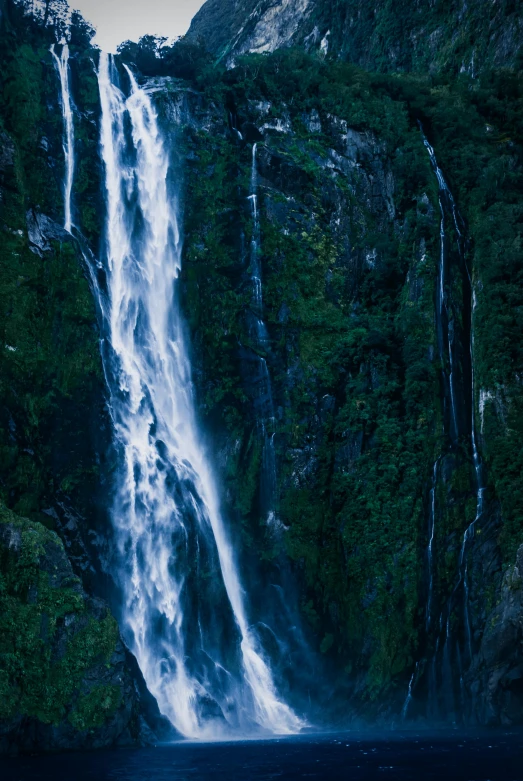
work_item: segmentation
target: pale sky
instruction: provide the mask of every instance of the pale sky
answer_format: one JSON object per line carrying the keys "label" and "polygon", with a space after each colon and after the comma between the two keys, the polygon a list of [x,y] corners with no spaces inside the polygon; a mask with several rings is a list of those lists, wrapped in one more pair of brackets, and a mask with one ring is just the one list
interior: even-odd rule
{"label": "pale sky", "polygon": [[69,0],[69,4],[72,9],[77,10],[98,30],[94,41],[103,51],[115,52],[118,45],[125,40],[137,41],[144,34],[154,34],[171,38],[186,34],[192,18],[202,5],[204,0]]}

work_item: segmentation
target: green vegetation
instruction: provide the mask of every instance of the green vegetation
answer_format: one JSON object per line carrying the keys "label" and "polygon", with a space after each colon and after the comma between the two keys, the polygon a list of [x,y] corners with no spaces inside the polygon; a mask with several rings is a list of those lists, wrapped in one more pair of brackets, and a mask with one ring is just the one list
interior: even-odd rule
{"label": "green vegetation", "polygon": [[[46,724],[68,723],[81,732],[99,727],[116,712],[122,697],[121,686],[102,682],[118,642],[118,628],[107,608],[88,600],[72,570],[59,537],[48,528],[54,525],[52,508],[65,501],[90,519],[93,512],[93,497],[99,479],[95,443],[103,424],[103,383],[94,305],[77,244],[61,230],[63,205],[62,119],[58,104],[58,80],[49,51],[51,39],[14,14],[16,23],[0,30],[0,282],[0,719],[34,718]],[[89,209],[97,188],[96,167],[86,183],[84,164],[96,157],[96,131],[85,125],[78,133],[78,144],[92,147],[78,171],[76,194],[82,198],[81,213],[89,233]],[[88,109],[95,105],[90,64],[91,82],[85,77],[81,97]],[[87,54],[77,50],[78,68],[87,70]]]}
{"label": "green vegetation", "polygon": [[[477,79],[455,73],[471,48],[457,46],[446,72],[430,76],[369,73],[347,62],[334,62],[293,50],[244,57],[228,72],[200,47],[184,40],[170,47],[150,37],[122,47],[121,57],[150,77],[167,77],[156,97],[163,122],[181,89],[196,119],[179,128],[177,151],[184,161],[182,297],[192,338],[200,412],[221,454],[222,494],[246,553],[269,569],[285,556],[291,560],[300,589],[302,615],[314,645],[339,671],[340,687],[359,679],[359,697],[370,714],[399,685],[431,641],[423,637],[428,503],[434,460],[443,455],[437,487],[436,602],[442,606],[455,586],[461,538],[475,514],[475,487],[468,435],[451,448],[445,436],[434,319],[434,295],[439,254],[438,187],[416,121],[421,120],[465,220],[469,241],[466,260],[475,295],[474,328],[476,415],[489,483],[489,522],[500,507],[502,564],[511,564],[523,531],[522,272],[523,175],[522,158],[523,89],[518,73],[486,70]],[[27,216],[44,214],[61,223],[61,119],[57,106],[57,81],[45,38],[3,31],[0,61],[0,222],[3,232],[0,279],[0,499],[31,521],[19,521],[3,509],[2,521],[22,530],[20,557],[2,548],[3,693],[5,716],[19,711],[51,723],[67,717],[78,730],[96,727],[119,706],[119,690],[107,686],[81,687],[85,670],[110,656],[116,640],[113,620],[90,618],[77,583],[53,585],[43,563],[49,546],[59,546],[56,537],[36,522],[53,523],[44,511],[65,494],[90,522],[92,495],[99,479],[94,433],[103,418],[103,390],[94,307],[75,241],[56,231],[39,251],[28,241]],[[261,237],[264,306],[272,346],[266,353],[275,401],[281,533],[275,536],[260,513],[261,450],[246,365],[253,350],[246,313],[250,305],[249,246],[253,227],[248,201],[252,141],[259,141]],[[75,195],[78,223],[94,248],[101,234],[97,120],[99,105],[88,32],[79,24],[71,45],[78,149]],[[465,270],[454,263],[447,297],[467,355],[468,320]],[[406,27],[402,14],[379,21],[383,47]],[[68,615],[81,630],[67,635],[66,650],[57,657],[52,649]],[[268,131],[262,140],[256,127],[281,120],[292,132]],[[242,128],[246,142],[227,130],[232,120]],[[12,631],[21,621],[26,628],[17,639]],[[400,67],[423,67],[406,58]],[[467,357],[460,371],[467,380]]]}
{"label": "green vegetation", "polygon": [[[10,46],[2,47],[0,107],[0,133],[2,152],[0,219],[2,230],[0,285],[0,420],[0,498],[19,513],[48,524],[51,518],[41,512],[52,504],[59,491],[71,497],[79,510],[85,510],[91,498],[97,470],[94,451],[94,430],[99,429],[102,412],[102,378],[94,304],[76,244],[60,230],[63,202],[61,189],[63,157],[61,149],[62,119],[57,107],[57,78],[47,44],[37,46],[8,37]],[[82,163],[78,178],[78,193],[96,189],[96,183],[85,184]],[[39,247],[31,243],[28,228],[32,224],[33,236]],[[91,142],[82,130],[78,143]],[[88,197],[82,215],[91,208]],[[47,108],[49,103],[57,108],[52,113]],[[61,168],[54,168],[57,159]]]}
{"label": "green vegetation", "polygon": [[77,729],[85,730],[100,726],[119,707],[121,696],[120,688],[112,685],[92,687],[90,680],[97,671],[97,666],[109,663],[118,639],[118,630],[115,620],[108,612],[100,618],[92,614],[78,578],[74,576],[60,540],[55,533],[38,524],[18,517],[0,504],[0,719],[9,719],[19,715],[34,717],[44,723],[59,724],[66,716]]}
{"label": "green vegetation", "polygon": [[[446,72],[455,77],[464,70],[474,76],[486,67],[509,63],[513,66],[521,55],[520,24],[521,5],[517,0],[502,0],[494,4],[486,0],[478,0],[465,6],[455,0],[439,0],[421,3],[417,0],[405,0],[399,5],[388,0],[376,0],[371,7],[363,0],[332,0],[332,2],[318,2],[315,18],[310,24],[319,23],[323,28],[326,20],[331,31],[329,38],[329,51],[359,64],[373,71],[416,71],[425,73]],[[351,23],[357,17],[358,24]]]}
{"label": "green vegetation", "polygon": [[[270,104],[265,122],[288,116],[294,131],[292,136],[273,134],[264,139],[261,193],[265,315],[273,343],[269,363],[280,410],[277,434],[280,468],[281,520],[288,528],[283,541],[302,581],[303,612],[322,652],[334,654],[351,675],[359,665],[366,673],[364,696],[377,701],[417,656],[422,638],[428,491],[435,458],[445,451],[434,326],[434,298],[439,250],[437,186],[416,122],[422,120],[469,229],[467,263],[472,272],[477,304],[474,316],[477,420],[480,389],[499,389],[485,407],[482,445],[487,463],[491,506],[500,501],[504,520],[500,541],[505,562],[510,563],[521,537],[523,505],[519,488],[521,425],[517,386],[521,365],[519,332],[521,197],[521,83],[508,72],[483,74],[482,79],[373,75],[347,64],[326,63],[295,50],[265,56],[249,56],[207,87],[208,102],[234,107],[239,123],[249,122],[258,100]],[[188,158],[184,274],[187,310],[203,375],[202,396],[207,422],[228,441],[227,489],[244,531],[245,543],[269,558],[282,552],[259,516],[253,482],[255,430],[238,345],[249,346],[244,310],[249,306],[248,259],[250,216],[245,200],[249,185],[250,145],[186,129]],[[456,583],[460,539],[475,513],[475,484],[467,436],[454,454],[446,456],[438,487],[438,601],[442,606]],[[328,125],[333,114],[379,147],[379,158],[393,179],[394,222],[384,218],[384,205],[368,209],[364,175],[380,176],[369,161],[351,173],[331,177],[326,165],[334,140]],[[459,327],[466,328],[463,311],[463,269],[451,268],[450,304]],[[311,135],[303,118],[315,108],[324,129]],[[300,479],[300,461],[309,450],[312,468]],[[500,424],[502,399],[507,409],[503,428]],[[333,227],[339,214],[345,222],[343,229]]]}

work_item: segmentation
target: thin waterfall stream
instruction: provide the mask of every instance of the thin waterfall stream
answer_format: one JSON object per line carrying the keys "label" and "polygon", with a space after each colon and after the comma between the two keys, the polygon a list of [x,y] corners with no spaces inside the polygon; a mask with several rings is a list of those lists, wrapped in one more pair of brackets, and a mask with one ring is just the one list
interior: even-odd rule
{"label": "thin waterfall stream", "polygon": [[[450,421],[448,427],[451,440],[455,443],[460,435],[457,410],[455,371],[456,360],[455,355],[454,324],[448,301],[447,289],[449,273],[446,248],[447,238],[445,228],[445,205],[450,206],[458,233],[461,238],[457,223],[457,215],[455,203],[442,172],[438,165],[433,148],[425,137],[421,128],[423,143],[429,155],[432,167],[437,178],[439,191],[440,227],[440,252],[438,274],[438,289],[436,313],[436,321],[438,349],[442,363],[443,383],[446,390],[445,396],[450,399]],[[448,358],[448,371],[444,365]]]}
{"label": "thin waterfall stream", "polygon": [[428,569],[429,573],[429,580],[426,609],[426,631],[429,632],[432,621],[432,616],[435,568],[434,565],[434,541],[436,529],[436,494],[438,474],[438,469],[440,460],[439,456],[434,463],[433,469],[432,484],[430,492],[429,532],[429,540],[427,548]]}
{"label": "thin waterfall stream", "polygon": [[[451,403],[451,416],[448,428],[450,442],[455,443],[461,432],[456,412],[454,373],[454,341],[453,324],[449,314],[446,289],[448,277],[445,222],[446,210],[451,214],[456,236],[456,244],[458,256],[466,271],[471,292],[470,335],[469,347],[470,359],[470,437],[476,485],[476,515],[464,532],[458,562],[458,578],[447,604],[442,659],[442,677],[447,680],[445,696],[451,699],[446,704],[448,713],[455,710],[452,692],[452,674],[451,653],[453,641],[453,631],[451,627],[451,615],[456,597],[462,586],[462,613],[469,664],[472,657],[472,635],[470,623],[468,562],[467,555],[477,522],[483,514],[484,496],[486,489],[483,464],[478,450],[476,424],[476,397],[474,363],[474,323],[475,297],[472,279],[465,261],[465,242],[461,225],[463,224],[455,201],[437,161],[434,150],[424,135],[420,124],[423,140],[438,182],[440,215],[440,252],[436,317],[440,357],[444,363],[444,346],[446,341],[450,369],[447,386]],[[434,463],[432,482],[428,548],[429,576],[426,628],[430,631],[434,581],[435,497],[438,475],[438,468],[442,455]],[[438,636],[429,675],[429,699],[436,694],[436,660],[440,646],[440,637]],[[454,648],[460,681],[461,708],[464,702],[463,691],[464,683],[463,657],[458,640]],[[443,612],[440,617],[440,630],[443,625]]]}
{"label": "thin waterfall stream", "polygon": [[419,662],[417,662],[414,670],[409,681],[407,695],[404,702],[401,714],[401,719],[404,723],[407,717],[409,708],[412,701],[412,697],[413,687],[415,686],[419,667]]}
{"label": "thin waterfall stream", "polygon": [[[219,738],[234,734],[297,733],[304,724],[279,693],[273,672],[250,619],[233,546],[224,525],[213,475],[198,434],[189,359],[177,295],[182,244],[178,223],[176,182],[171,170],[170,157],[150,97],[124,65],[131,92],[126,98],[113,56],[100,53],[98,79],[101,108],[100,141],[106,199],[105,239],[101,262],[91,261],[91,279],[103,321],[102,359],[109,392],[109,405],[119,466],[112,513],[118,556],[115,578],[122,594],[121,629],[161,710],[184,737]],[[69,213],[74,165],[73,143],[67,118],[71,104],[69,80],[60,73],[66,135],[66,220]],[[67,67],[67,54],[62,54],[61,64]]]}
{"label": "thin waterfall stream", "polygon": [[262,508],[267,522],[270,526],[276,521],[277,487],[276,458],[274,440],[275,419],[272,386],[267,361],[263,354],[269,349],[269,335],[263,316],[263,299],[262,276],[260,260],[260,226],[258,202],[257,144],[253,143],[252,151],[250,193],[248,197],[251,207],[253,225],[250,249],[250,275],[252,286],[252,308],[251,339],[256,352],[255,358],[256,370],[257,400],[256,408],[262,441],[262,459],[261,490]]}
{"label": "thin waterfall stream", "polygon": [[64,127],[64,141],[63,146],[65,162],[64,195],[64,229],[71,233],[72,225],[72,190],[74,174],[74,128],[71,93],[69,81],[70,77],[69,68],[69,50],[68,43],[63,43],[60,58],[56,53],[54,44],[49,47],[60,78],[61,90],[61,104]]}
{"label": "thin waterfall stream", "polygon": [[477,523],[484,513],[484,497],[486,489],[483,464],[478,450],[476,429],[474,353],[474,316],[476,305],[476,299],[474,290],[472,290],[471,324],[470,335],[471,379],[471,439],[476,482],[476,510],[474,519],[467,528],[463,537],[459,563],[459,579],[456,589],[463,582],[464,598],[464,617],[469,661],[472,657],[472,636],[470,622],[468,565],[467,556],[467,550],[470,542],[473,537]]}

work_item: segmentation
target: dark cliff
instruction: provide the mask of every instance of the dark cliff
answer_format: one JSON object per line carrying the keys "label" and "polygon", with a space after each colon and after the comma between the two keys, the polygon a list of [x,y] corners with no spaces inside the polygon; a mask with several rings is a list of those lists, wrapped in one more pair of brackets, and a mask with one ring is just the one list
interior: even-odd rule
{"label": "dark cliff", "polygon": [[[500,239],[514,274],[520,263],[512,249],[519,217],[512,216],[521,169],[518,144],[496,140],[489,108],[477,92],[471,104],[460,86],[449,86],[444,95],[419,83],[412,103],[408,79],[402,95],[397,79],[383,80],[343,65],[336,69],[292,53],[245,63],[226,76],[228,112],[189,93],[184,97],[187,140],[185,286],[202,406],[209,429],[215,431],[224,488],[251,556],[262,557],[268,572],[289,556],[299,587],[300,610],[314,646],[338,668],[334,697],[342,714],[389,718],[401,710],[411,672],[417,670],[411,715],[420,719],[486,721],[485,697],[498,704],[488,721],[515,719],[520,707],[517,663],[497,681],[495,696],[478,689],[478,658],[483,635],[502,595],[502,569],[513,564],[520,537],[518,486],[508,479],[503,462],[509,453],[517,464],[518,392],[515,368],[520,361],[508,336],[504,359],[491,339],[510,285],[491,251]],[[263,288],[270,343],[264,350],[274,394],[279,485],[278,528],[266,524],[261,509],[262,446],[256,433],[258,378],[252,370],[258,351],[249,330],[249,246],[253,230],[248,203],[253,142],[257,144]],[[477,490],[471,444],[471,277],[475,291],[474,396],[482,452],[489,468],[486,506],[466,554],[468,599],[473,638],[465,710],[461,705],[457,655],[464,649],[462,544],[465,532],[475,518]],[[451,213],[447,215],[445,296],[451,346],[439,355],[435,297],[441,253],[438,184],[417,123],[420,118],[428,128],[465,220],[467,237],[465,258],[458,253]],[[431,626],[426,628],[429,581],[427,554],[432,488],[436,522]],[[489,194],[493,179],[508,165],[516,177],[493,202]],[[445,639],[437,625],[448,618],[451,631],[447,647],[455,672],[446,672],[442,651]],[[506,388],[506,414],[487,385]],[[451,371],[455,410],[453,423],[447,377]],[[516,313],[505,326],[514,337],[519,327]],[[433,668],[437,677],[436,694],[430,692]],[[513,422],[501,431],[501,414]],[[499,224],[492,208],[509,218]]]}
{"label": "dark cliff", "polygon": [[1,585],[0,653],[2,659],[0,733],[0,753],[45,750],[93,749],[114,745],[129,745],[156,739],[147,722],[158,728],[162,721],[155,704],[147,693],[139,672],[119,636],[118,625],[103,600],[87,596],[78,577],[74,574],[62,543],[57,535],[40,524],[23,519],[4,509],[0,509],[0,552],[2,568]]}
{"label": "dark cliff", "polygon": [[[63,172],[62,127],[57,78],[48,49],[53,38],[8,2],[2,5],[0,22],[2,73],[0,108],[0,223],[1,237],[0,306],[0,588],[2,623],[0,631],[0,752],[91,748],[149,742],[169,732],[135,662],[122,643],[115,620],[101,595],[106,596],[98,552],[92,553],[99,528],[107,525],[107,489],[102,472],[110,467],[110,426],[106,407],[96,314],[79,244],[63,228],[62,176]],[[78,186],[83,195],[82,221],[88,236],[93,223],[92,193],[82,175],[87,158],[80,164]],[[80,148],[89,137],[87,132],[77,140]]]}
{"label": "dark cliff", "polygon": [[[413,696],[406,716],[415,720],[509,725],[522,722],[521,545],[523,538],[522,282],[523,96],[519,70],[491,68],[516,64],[521,15],[518,3],[404,3],[398,15],[379,2],[370,14],[362,4],[228,4],[209,1],[197,16],[186,40],[160,50],[150,39],[124,48],[122,56],[152,91],[184,187],[182,300],[191,336],[197,396],[246,584],[259,602],[273,600],[276,620],[301,628],[286,675],[295,691],[306,681],[304,644],[325,682],[316,698],[314,716],[322,724],[362,719],[398,722],[410,682]],[[39,748],[90,747],[150,739],[157,716],[107,610],[110,482],[113,465],[100,355],[98,324],[79,244],[61,229],[63,164],[57,78],[48,50],[51,39],[14,17],[4,29],[0,139],[0,227],[2,231],[0,381],[0,497],[4,504],[0,544],[7,626],[0,645],[0,682],[9,710],[0,715],[6,747]],[[79,27],[71,58],[78,166],[74,184],[75,218],[92,250],[97,251],[103,213],[98,152],[99,108],[92,49]],[[260,381],[260,359],[266,363],[274,412],[272,427],[277,483],[273,517],[264,512],[264,442],[259,432],[260,406],[266,404],[267,377]],[[253,339],[252,243],[256,228],[268,341]],[[433,146],[458,211],[456,221],[449,198],[440,208],[441,193],[418,122]],[[42,690],[20,685],[29,658],[48,699],[57,696],[57,709],[44,711],[35,704]],[[483,510],[476,520],[478,488],[472,441],[473,422],[486,481]],[[74,654],[90,631],[105,635],[100,654]],[[260,222],[255,229],[250,202],[254,143]],[[56,692],[54,677],[74,656],[68,688]],[[15,628],[24,612],[32,623],[18,648]],[[445,324],[437,319],[442,252]],[[59,564],[60,581],[48,581],[50,562]],[[418,71],[394,76],[364,71],[353,62],[375,71]],[[193,41],[201,36],[214,54],[211,58]],[[281,49],[263,56],[244,51]],[[464,535],[474,525],[463,556]]]}

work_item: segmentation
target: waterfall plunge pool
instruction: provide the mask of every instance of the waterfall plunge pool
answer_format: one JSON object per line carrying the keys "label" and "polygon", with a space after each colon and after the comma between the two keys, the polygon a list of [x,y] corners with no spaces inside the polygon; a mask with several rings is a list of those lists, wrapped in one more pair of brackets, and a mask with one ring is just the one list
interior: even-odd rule
{"label": "waterfall plunge pool", "polygon": [[2,781],[148,781],[265,781],[271,779],[301,779],[367,781],[378,779],[403,781],[523,781],[523,733],[515,731],[427,731],[403,730],[384,732],[352,732],[311,734],[275,739],[211,743],[187,741],[147,748],[15,758],[0,760]]}

